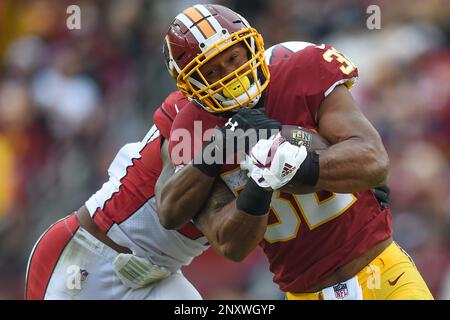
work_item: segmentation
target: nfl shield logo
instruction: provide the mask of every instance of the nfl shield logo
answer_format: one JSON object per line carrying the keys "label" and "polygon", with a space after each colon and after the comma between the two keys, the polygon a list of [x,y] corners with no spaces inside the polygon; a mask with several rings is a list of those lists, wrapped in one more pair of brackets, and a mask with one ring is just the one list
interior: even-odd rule
{"label": "nfl shield logo", "polygon": [[349,292],[348,291],[347,284],[343,283],[336,284],[338,285],[333,286],[334,294],[335,292],[335,297],[338,299],[344,299],[347,295],[348,297]]}

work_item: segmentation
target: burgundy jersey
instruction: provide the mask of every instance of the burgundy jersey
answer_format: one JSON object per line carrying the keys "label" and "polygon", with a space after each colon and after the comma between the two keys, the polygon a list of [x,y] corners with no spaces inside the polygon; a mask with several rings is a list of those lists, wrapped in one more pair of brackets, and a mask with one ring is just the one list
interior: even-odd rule
{"label": "burgundy jersey", "polygon": [[[274,274],[274,280],[284,292],[301,292],[315,285],[320,281],[333,273],[336,269],[361,255],[377,243],[392,235],[390,210],[380,206],[372,191],[359,192],[352,194],[338,194],[325,191],[311,194],[299,195],[275,191],[272,200],[268,226],[263,240],[260,244],[269,260],[271,270]],[[317,130],[316,114],[322,101],[337,85],[344,84],[349,88],[357,78],[357,69],[347,58],[330,46],[306,44],[298,48],[287,43],[277,45],[269,49],[266,58],[270,63],[271,80],[265,95],[264,105],[267,114],[285,125],[296,125]],[[209,113],[191,104],[179,113],[173,124],[169,149],[174,162],[173,152],[180,141],[172,140],[172,133],[180,127],[194,133],[194,126],[199,127],[194,121],[202,121],[201,126],[203,131],[216,126],[223,126],[227,119]],[[224,181],[237,196],[247,180],[246,174],[235,168],[225,165],[221,176]],[[199,151],[199,142],[192,141],[191,156]],[[203,137],[197,133],[191,135],[198,139]]]}
{"label": "burgundy jersey", "polygon": [[153,116],[153,121],[160,133],[165,139],[169,139],[171,127],[174,120],[179,111],[185,107],[190,101],[179,91],[175,91],[168,95],[162,104],[155,112]]}

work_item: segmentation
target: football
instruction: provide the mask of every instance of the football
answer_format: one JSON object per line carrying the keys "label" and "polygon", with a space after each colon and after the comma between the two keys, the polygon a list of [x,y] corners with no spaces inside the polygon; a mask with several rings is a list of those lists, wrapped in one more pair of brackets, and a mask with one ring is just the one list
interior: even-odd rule
{"label": "football", "polygon": [[[330,145],[328,141],[319,135],[316,131],[298,126],[290,125],[283,125],[281,131],[281,135],[288,141],[292,144],[299,146],[304,145],[308,151],[313,151],[326,149]],[[283,187],[282,191],[294,194],[308,194],[317,191],[314,187],[304,185],[294,184],[289,183]]]}
{"label": "football", "polygon": [[292,144],[299,146],[304,145],[308,151],[313,151],[317,150],[326,149],[329,145],[328,141],[322,137],[315,131],[298,126],[288,125],[283,125],[282,127],[281,134],[286,140]]}

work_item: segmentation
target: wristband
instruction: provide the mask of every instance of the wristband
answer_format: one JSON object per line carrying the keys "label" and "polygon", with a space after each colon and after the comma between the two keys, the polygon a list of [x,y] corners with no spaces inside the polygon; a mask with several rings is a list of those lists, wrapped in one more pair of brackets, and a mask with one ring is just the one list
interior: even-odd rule
{"label": "wristband", "polygon": [[258,216],[266,214],[269,210],[272,196],[273,192],[259,186],[253,179],[249,179],[245,187],[238,197],[236,201],[236,207],[240,210],[252,215]]}
{"label": "wristband", "polygon": [[304,161],[301,165],[295,176],[295,180],[300,180],[303,184],[308,186],[312,186],[312,187],[316,185],[319,178],[320,169],[319,160],[319,155],[313,151],[309,151]]}
{"label": "wristband", "polygon": [[209,164],[201,163],[199,164],[193,163],[193,167],[194,167],[201,171],[205,174],[211,177],[217,177],[219,174],[222,167],[222,165],[213,163],[214,164]]}

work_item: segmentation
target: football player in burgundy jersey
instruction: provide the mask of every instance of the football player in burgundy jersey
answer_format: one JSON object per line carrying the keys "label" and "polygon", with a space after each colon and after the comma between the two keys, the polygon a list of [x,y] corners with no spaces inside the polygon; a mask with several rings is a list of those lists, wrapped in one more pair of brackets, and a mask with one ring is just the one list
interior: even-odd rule
{"label": "football player in burgundy jersey", "polygon": [[[169,151],[176,172],[170,177],[172,165],[165,163],[160,180],[163,186],[156,194],[160,222],[167,228],[176,229],[187,225],[205,235],[213,246],[226,257],[240,262],[258,243],[267,255],[274,280],[290,299],[433,299],[431,293],[411,260],[392,239],[392,220],[384,186],[387,177],[389,160],[379,135],[357,106],[349,91],[358,76],[357,68],[341,53],[331,46],[302,43],[283,43],[271,48],[265,57],[262,37],[242,16],[225,7],[217,5],[196,5],[181,12],[171,24],[164,42],[164,51],[169,72],[176,80],[178,87],[191,101],[177,116],[172,127]],[[280,129],[280,125],[296,125],[315,130],[331,144],[327,149],[306,152],[303,146],[294,146],[278,138],[262,139],[250,150],[240,169],[239,164],[224,164],[223,157],[212,162],[205,160],[206,150],[224,151],[228,146],[216,131],[214,140],[205,143],[201,133],[212,128],[221,128],[219,132],[227,134],[238,128],[264,130]],[[180,130],[187,130],[192,138],[186,147],[186,139],[179,139]],[[202,132],[197,133],[199,122]]]}
{"label": "football player in burgundy jersey", "polygon": [[78,211],[55,223],[40,237],[30,255],[27,270],[25,299],[201,299],[200,294],[180,272],[181,266],[189,264],[193,258],[208,248],[207,240],[202,234],[194,233],[188,226],[179,230],[168,230],[162,227],[156,214],[154,194],[157,180],[162,168],[162,159],[167,156],[168,140],[171,126],[176,115],[189,101],[178,91],[169,95],[161,106],[155,112],[153,118],[154,124],[141,142],[127,144],[120,150],[108,169],[110,178]]}

